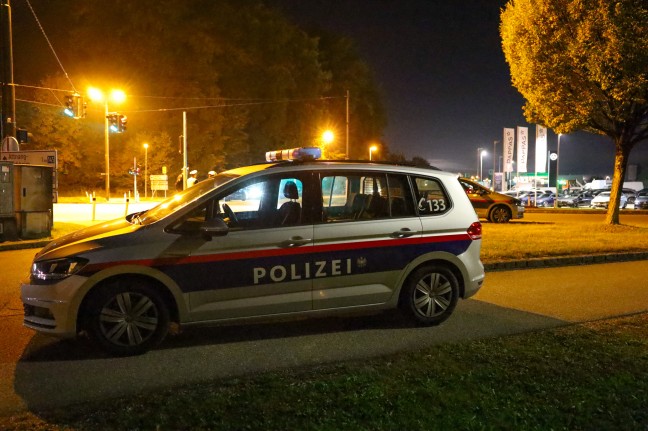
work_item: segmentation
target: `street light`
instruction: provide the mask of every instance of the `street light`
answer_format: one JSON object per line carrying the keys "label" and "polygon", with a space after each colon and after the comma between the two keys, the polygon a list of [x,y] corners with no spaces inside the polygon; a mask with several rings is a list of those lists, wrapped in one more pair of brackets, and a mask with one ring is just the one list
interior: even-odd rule
{"label": "street light", "polygon": [[369,147],[369,160],[372,161],[372,153],[378,149],[377,146],[373,145]]}
{"label": "street light", "polygon": [[479,163],[479,181],[482,181],[482,177],[483,177],[482,173],[483,161],[483,157],[487,155],[487,151],[483,148],[481,148],[481,147],[477,149],[478,153]]}
{"label": "street light", "polygon": [[559,194],[559,173],[560,151],[560,143],[562,134],[558,133],[558,138],[556,160],[556,197],[554,201],[554,207],[557,207],[557,203]]}
{"label": "street light", "polygon": [[145,150],[145,198],[147,198],[148,182],[148,150],[149,144],[144,142],[143,146]]}
{"label": "street light", "polygon": [[335,137],[334,133],[330,130],[325,130],[322,135],[322,140],[324,144],[330,144],[334,141]]}
{"label": "street light", "polygon": [[[103,92],[96,88],[88,88],[88,95],[91,100],[98,102],[104,102],[105,111],[104,120],[105,162],[105,186],[106,200],[110,201],[110,169],[109,146],[109,115],[108,98],[104,96]],[[124,92],[120,90],[111,90],[110,97],[111,101],[120,104],[127,98]]]}

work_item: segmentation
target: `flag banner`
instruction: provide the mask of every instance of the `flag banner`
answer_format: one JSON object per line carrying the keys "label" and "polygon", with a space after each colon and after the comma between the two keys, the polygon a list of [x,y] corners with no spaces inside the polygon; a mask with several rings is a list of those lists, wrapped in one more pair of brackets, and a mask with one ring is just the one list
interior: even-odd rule
{"label": "flag banner", "polygon": [[528,127],[517,127],[517,165],[516,172],[527,172],[528,145]]}
{"label": "flag banner", "polygon": [[513,128],[503,128],[503,150],[504,168],[504,172],[508,173],[513,172],[513,166],[514,146],[515,136]]}
{"label": "flag banner", "polygon": [[542,173],[547,172],[547,129],[540,125],[536,125],[536,136],[535,159],[535,172],[539,172]]}

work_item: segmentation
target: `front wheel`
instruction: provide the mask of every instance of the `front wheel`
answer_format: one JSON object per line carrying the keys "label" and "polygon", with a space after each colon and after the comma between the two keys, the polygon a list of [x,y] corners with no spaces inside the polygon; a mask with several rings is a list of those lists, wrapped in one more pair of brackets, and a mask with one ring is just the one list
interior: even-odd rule
{"label": "front wheel", "polygon": [[448,268],[438,265],[430,265],[418,269],[409,277],[403,289],[400,305],[402,309],[419,323],[426,325],[438,325],[450,317],[457,304],[459,292],[459,284],[456,277]]}
{"label": "front wheel", "polygon": [[512,215],[511,211],[507,206],[499,205],[492,209],[489,216],[489,220],[494,223],[503,223],[507,222],[511,219]]}
{"label": "front wheel", "polygon": [[104,350],[112,355],[125,356],[142,354],[159,344],[167,334],[170,319],[168,309],[161,297],[151,285],[134,279],[119,279],[104,286],[90,299],[88,311],[88,330],[92,339]]}

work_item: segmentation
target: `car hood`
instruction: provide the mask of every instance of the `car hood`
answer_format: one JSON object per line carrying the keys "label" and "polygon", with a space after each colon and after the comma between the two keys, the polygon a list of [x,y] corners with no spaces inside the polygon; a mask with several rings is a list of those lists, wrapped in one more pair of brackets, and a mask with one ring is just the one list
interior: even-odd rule
{"label": "car hood", "polygon": [[63,236],[49,243],[36,254],[35,260],[42,258],[54,258],[82,251],[86,251],[101,246],[96,240],[120,233],[124,233],[137,230],[140,225],[133,224],[125,218],[121,218],[88,227]]}

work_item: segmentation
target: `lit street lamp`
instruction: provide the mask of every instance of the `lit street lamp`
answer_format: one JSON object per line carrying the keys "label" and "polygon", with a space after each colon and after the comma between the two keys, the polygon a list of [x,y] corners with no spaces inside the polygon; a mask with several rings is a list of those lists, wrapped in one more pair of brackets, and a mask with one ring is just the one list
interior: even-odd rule
{"label": "lit street lamp", "polygon": [[330,130],[325,130],[322,135],[322,142],[327,145],[332,143],[333,142],[335,138],[334,133]]}
{"label": "lit street lamp", "polygon": [[[109,115],[108,98],[104,96],[103,92],[96,88],[88,88],[88,95],[91,100],[98,102],[104,102],[105,109],[104,116],[104,130],[105,152],[105,186],[106,200],[110,200],[110,169],[109,146]],[[110,99],[116,103],[121,103],[125,100],[126,96],[124,92],[120,90],[111,90]]]}
{"label": "lit street lamp", "polygon": [[559,179],[559,173],[560,151],[560,143],[562,134],[559,133],[558,136],[557,146],[556,163],[556,197],[554,201],[554,207],[557,207],[557,203],[560,190]]}
{"label": "lit street lamp", "polygon": [[145,178],[144,176],[145,182],[145,198],[147,198],[148,182],[148,150],[149,144],[144,142],[143,146],[145,150]]}
{"label": "lit street lamp", "polygon": [[487,151],[484,149],[480,147],[481,148],[478,148],[479,168],[479,181],[482,181],[483,173],[482,175],[483,161],[483,157],[487,155]]}
{"label": "lit street lamp", "polygon": [[369,148],[369,160],[372,161],[372,153],[378,150],[377,146],[373,145]]}

